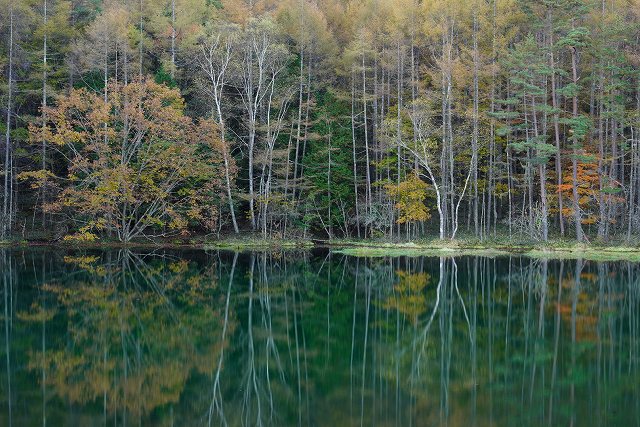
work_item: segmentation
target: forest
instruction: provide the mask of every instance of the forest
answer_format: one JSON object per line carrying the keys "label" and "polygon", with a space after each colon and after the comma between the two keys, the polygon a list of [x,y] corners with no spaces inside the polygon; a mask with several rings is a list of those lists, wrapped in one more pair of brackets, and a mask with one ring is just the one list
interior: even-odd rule
{"label": "forest", "polygon": [[544,242],[556,238],[580,242],[637,241],[640,231],[640,0],[0,0],[0,151],[1,175],[0,240],[93,242],[204,237],[215,239],[246,233],[268,239],[454,239],[464,235],[482,240],[500,236]]}

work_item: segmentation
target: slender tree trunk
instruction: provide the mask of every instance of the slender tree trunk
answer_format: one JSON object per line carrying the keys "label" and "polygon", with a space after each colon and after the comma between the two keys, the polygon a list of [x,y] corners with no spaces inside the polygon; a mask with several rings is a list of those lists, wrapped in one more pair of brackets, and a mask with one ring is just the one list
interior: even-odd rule
{"label": "slender tree trunk", "polygon": [[[298,112],[297,117],[297,125],[295,149],[293,181],[292,187],[292,199],[295,200],[296,196],[298,168],[298,162],[301,161],[299,154],[299,150],[301,137],[302,127],[303,92],[304,86],[304,45],[301,40],[300,45],[300,49],[299,86]],[[303,20],[301,17],[301,35],[302,37]],[[304,3],[302,0],[301,5]]]}
{"label": "slender tree trunk", "polygon": [[[43,26],[44,30],[43,43],[43,72],[42,95],[42,119],[43,127],[46,126],[47,91],[47,86],[48,78],[47,74],[48,48],[47,44],[48,40],[47,27],[48,16],[47,15],[47,0],[43,0]],[[42,227],[44,231],[46,220],[46,214],[45,210],[46,204],[46,185],[47,179],[46,177],[41,189],[42,217]],[[43,136],[42,144],[41,163],[43,171],[46,171],[47,155],[47,143]]]}
{"label": "slender tree trunk", "polygon": [[[542,224],[542,240],[546,242],[548,239],[548,213],[547,200],[546,177],[546,155],[538,149],[536,154],[539,163],[538,167],[540,186],[540,202],[542,210],[541,218]],[[532,108],[534,132],[537,141],[540,135],[535,102],[535,98],[534,97]],[[546,135],[546,129],[543,129],[543,134]]]}
{"label": "slender tree trunk", "polygon": [[357,165],[356,139],[355,128],[355,77],[352,70],[351,77],[351,119],[352,141],[353,178],[354,198],[355,207],[356,223],[357,235],[359,239],[361,237],[360,228],[360,212],[358,196],[358,188]]}
{"label": "slender tree trunk", "polygon": [[[260,92],[261,87],[257,89],[258,94],[254,93],[253,58],[253,48],[251,45],[251,38],[249,38],[245,47],[246,51],[246,71],[247,75],[245,85],[245,92],[249,125],[248,146],[248,163],[249,197],[249,212],[252,230],[256,230],[256,223],[254,205],[255,205],[254,178],[254,151],[256,132],[256,111],[257,105],[254,97],[258,97]],[[261,75],[258,80],[261,82]]]}
{"label": "slender tree trunk", "polygon": [[233,200],[231,186],[229,160],[229,152],[226,145],[224,134],[224,125],[222,125],[221,130],[223,149],[223,153],[225,176],[225,184],[232,223],[235,233],[238,234],[239,230],[235,214],[235,210]]}
{"label": "slender tree trunk", "polygon": [[599,75],[599,91],[598,124],[598,160],[599,190],[600,190],[598,199],[599,203],[599,218],[597,234],[599,239],[603,239],[605,234],[606,210],[606,205],[605,196],[603,190],[606,177],[604,169],[604,155],[605,157],[604,146],[605,131],[604,126],[604,111],[603,92],[604,80],[601,69]]}
{"label": "slender tree trunk", "polygon": [[329,131],[328,140],[328,154],[327,177],[327,182],[328,204],[328,229],[329,239],[333,239],[333,230],[331,210],[332,206],[331,180],[331,164],[332,158],[331,154],[332,149],[331,144],[331,131]]}
{"label": "slender tree trunk", "polygon": [[[397,47],[397,116],[396,121],[397,143],[396,151],[397,173],[397,177],[396,181],[397,185],[400,185],[401,179],[401,151],[402,137],[401,114],[403,100],[402,97],[402,77],[403,71],[400,44],[400,40],[398,40]],[[397,229],[398,237],[400,237],[400,223],[397,223]]]}
{"label": "slender tree trunk", "polygon": [[363,45],[362,60],[362,68],[363,112],[364,139],[365,145],[366,173],[366,191],[367,199],[366,203],[367,209],[367,213],[371,212],[372,195],[371,188],[370,160],[368,131],[367,110],[367,102],[366,98],[367,94],[366,87],[366,68],[364,51],[364,47]]}
{"label": "slender tree trunk", "polygon": [[[303,120],[304,127],[304,131],[302,135],[302,148],[300,160],[300,168],[298,180],[302,180],[304,173],[304,163],[303,161],[305,157],[308,138],[309,124],[311,104],[312,86],[311,82],[312,74],[312,57],[308,54],[307,73],[307,82],[306,86],[307,88],[306,92],[307,92],[305,107],[305,116]],[[298,194],[298,200],[303,196],[301,190]]]}
{"label": "slender tree trunk", "polygon": [[[634,220],[637,214],[636,212],[637,206],[636,201],[638,189],[637,182],[639,181],[640,167],[639,139],[637,123],[637,119],[635,125],[636,126],[631,126],[631,156],[629,190],[627,228],[627,240],[631,239],[632,232],[634,224]],[[636,92],[636,109],[640,112],[640,83],[637,83]]]}
{"label": "slender tree trunk", "polygon": [[447,106],[448,102],[448,98],[447,69],[448,65],[446,61],[446,52],[447,46],[446,39],[447,35],[443,34],[442,39],[442,61],[441,92],[442,100],[441,105],[442,125],[442,147],[440,157],[441,183],[442,201],[440,208],[442,210],[444,222],[440,227],[446,231],[448,228],[448,210],[447,212],[449,191],[447,178],[448,174],[447,169],[448,135],[447,116],[448,110]]}
{"label": "slender tree trunk", "polygon": [[139,15],[140,13],[139,22],[139,39],[140,37],[139,44],[139,74],[138,78],[141,83],[143,75],[143,35],[144,37],[143,30],[143,0],[139,0]]}
{"label": "slender tree trunk", "polygon": [[478,4],[474,1],[473,24],[473,120],[472,143],[472,153],[473,161],[471,166],[472,170],[473,184],[473,207],[474,235],[478,238],[479,232],[478,197],[478,149],[479,127],[479,63],[478,40],[478,19],[477,12]]}
{"label": "slender tree trunk", "polygon": [[[553,112],[554,137],[556,152],[555,159],[556,179],[556,183],[559,189],[563,181],[562,172],[561,147],[559,121],[559,110],[554,56],[553,31],[551,23],[551,15],[550,11],[548,15],[549,49],[549,60],[551,72],[551,93]],[[561,237],[565,234],[564,216],[563,209],[564,211],[562,192],[558,190],[557,194],[558,200],[558,217]]]}
{"label": "slender tree trunk", "polygon": [[6,239],[11,232],[12,226],[12,210],[11,192],[13,176],[12,171],[12,153],[10,129],[11,125],[13,78],[13,44],[14,14],[13,3],[11,3],[10,10],[9,34],[8,77],[7,102],[5,138],[4,170],[3,212],[2,229],[1,238]]}
{"label": "slender tree trunk", "polygon": [[[574,219],[576,227],[576,239],[581,243],[584,239],[584,234],[581,221],[581,212],[579,202],[577,176],[577,165],[578,147],[579,141],[575,131],[574,130],[573,141],[572,172],[572,192],[574,208]],[[571,53],[572,75],[574,85],[578,85],[577,62],[577,52],[575,47],[571,47]],[[578,97],[575,93],[572,100],[572,113],[574,121],[578,119]]]}
{"label": "slender tree trunk", "polygon": [[175,0],[172,0],[171,3],[171,59],[171,69],[170,74],[173,82],[175,78],[176,62],[176,21]]}

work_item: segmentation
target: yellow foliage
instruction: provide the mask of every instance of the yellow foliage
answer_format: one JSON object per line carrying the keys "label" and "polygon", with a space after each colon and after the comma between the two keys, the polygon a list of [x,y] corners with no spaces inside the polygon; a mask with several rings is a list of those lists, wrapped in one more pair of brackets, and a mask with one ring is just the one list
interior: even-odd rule
{"label": "yellow foliage", "polygon": [[411,174],[407,179],[396,185],[388,183],[385,187],[389,196],[397,201],[395,205],[399,212],[399,216],[397,222],[401,224],[409,222],[420,221],[427,221],[431,216],[429,210],[424,203],[424,199],[426,198],[427,184],[414,174]]}
{"label": "yellow foliage", "polygon": [[80,231],[70,235],[65,236],[63,240],[70,242],[93,242],[98,240],[98,236],[88,231]]}

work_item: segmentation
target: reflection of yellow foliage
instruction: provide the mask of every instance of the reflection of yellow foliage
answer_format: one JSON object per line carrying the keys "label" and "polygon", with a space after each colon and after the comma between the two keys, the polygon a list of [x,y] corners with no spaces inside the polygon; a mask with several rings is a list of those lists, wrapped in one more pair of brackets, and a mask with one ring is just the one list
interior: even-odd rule
{"label": "reflection of yellow foliage", "polygon": [[104,267],[99,265],[96,269],[95,263],[99,260],[99,256],[79,256],[75,257],[71,256],[64,256],[64,262],[68,264],[73,264],[80,268],[88,271],[93,272],[101,276],[104,274]]}
{"label": "reflection of yellow foliage", "polygon": [[427,307],[427,302],[424,290],[430,279],[430,275],[426,273],[410,273],[403,271],[398,271],[397,274],[400,280],[394,287],[394,294],[388,298],[384,304],[385,308],[394,308],[406,315],[415,323],[420,315],[426,311]]}
{"label": "reflection of yellow foliage", "polygon": [[86,268],[100,259],[98,256],[80,256],[76,257],[68,256],[64,256],[64,262],[70,264],[75,264],[82,268]]}
{"label": "reflection of yellow foliage", "polygon": [[182,261],[170,263],[169,266],[170,271],[174,273],[180,273],[186,271],[188,267],[188,264],[186,260],[180,260]]}
{"label": "reflection of yellow foliage", "polygon": [[48,321],[52,319],[56,312],[56,310],[52,309],[46,309],[37,303],[33,303],[31,306],[30,311],[21,311],[16,314],[18,319],[25,321],[36,322]]}
{"label": "reflection of yellow foliage", "polygon": [[[134,272],[121,268],[121,262],[103,266],[101,280],[47,285],[43,288],[57,296],[56,305],[67,319],[69,336],[74,345],[69,346],[63,341],[59,347],[48,348],[46,353],[32,352],[28,365],[31,370],[47,369],[47,382],[63,401],[82,404],[105,400],[109,413],[125,410],[132,416],[143,416],[168,403],[178,402],[190,376],[195,372],[205,375],[212,375],[223,347],[229,343],[220,339],[224,319],[222,305],[210,303],[213,296],[212,291],[217,288],[213,269],[203,271],[192,268],[188,262],[180,260],[172,263],[139,263]],[[69,257],[64,260],[94,274],[97,269],[92,264],[98,257]],[[31,313],[22,314],[23,318],[36,319],[43,315],[39,307],[34,306]],[[227,333],[231,334],[236,326],[231,320],[227,327]],[[121,285],[135,279],[136,286]]]}

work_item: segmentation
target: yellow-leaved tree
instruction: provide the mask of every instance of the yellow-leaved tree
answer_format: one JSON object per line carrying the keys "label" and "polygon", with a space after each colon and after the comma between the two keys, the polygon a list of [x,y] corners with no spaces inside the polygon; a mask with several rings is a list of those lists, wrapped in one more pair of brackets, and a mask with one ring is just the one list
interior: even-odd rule
{"label": "yellow-leaved tree", "polygon": [[428,185],[415,174],[410,174],[407,178],[398,184],[387,184],[385,187],[389,196],[396,201],[395,205],[399,212],[397,222],[401,224],[411,222],[420,222],[428,220],[431,216],[429,210],[424,202]]}
{"label": "yellow-leaved tree", "polygon": [[[210,229],[215,226],[218,207],[224,191],[223,175],[224,159],[227,148],[220,139],[216,123],[206,120],[196,123],[184,113],[185,102],[178,91],[147,79],[125,85],[112,81],[107,88],[108,97],[83,89],[73,90],[57,99],[55,107],[46,108],[47,126],[31,126],[29,135],[33,141],[47,140],[69,162],[65,176],[53,177],[62,189],[48,208],[51,212],[68,217],[76,227],[67,239],[94,240],[104,233],[126,243],[136,237],[160,237],[187,233],[189,226]],[[23,179],[43,177],[40,171],[22,174]]]}

